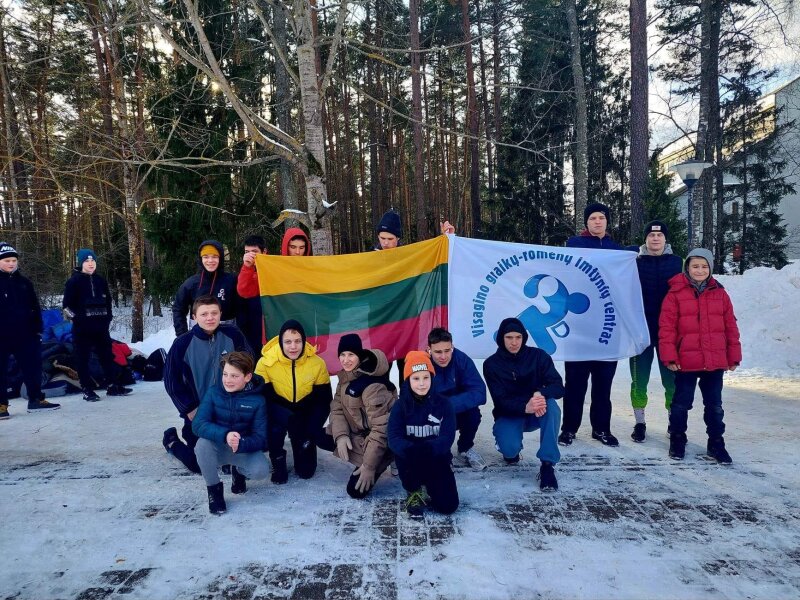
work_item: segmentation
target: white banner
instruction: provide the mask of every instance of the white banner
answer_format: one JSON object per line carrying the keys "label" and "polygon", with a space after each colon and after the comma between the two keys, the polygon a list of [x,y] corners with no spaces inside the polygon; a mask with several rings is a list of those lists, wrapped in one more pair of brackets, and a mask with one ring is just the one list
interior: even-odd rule
{"label": "white banner", "polygon": [[545,350],[556,360],[617,360],[640,354],[649,344],[649,335],[643,309],[635,252],[574,248],[561,248],[481,240],[449,236],[448,320],[455,346],[474,358],[486,358],[497,350],[495,336],[500,322],[506,317],[518,317],[529,332],[528,344]]}

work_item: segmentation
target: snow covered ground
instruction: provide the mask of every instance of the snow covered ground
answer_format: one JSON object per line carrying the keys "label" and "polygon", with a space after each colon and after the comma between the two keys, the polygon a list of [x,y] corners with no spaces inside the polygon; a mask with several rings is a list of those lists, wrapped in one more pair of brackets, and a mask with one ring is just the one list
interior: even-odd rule
{"label": "snow covered ground", "polygon": [[[588,421],[557,467],[560,491],[545,496],[537,488],[536,434],[527,434],[522,464],[507,468],[492,445],[490,408],[486,405],[477,445],[491,465],[483,474],[457,468],[461,507],[451,518],[427,514],[423,523],[408,521],[401,509],[402,490],[398,480],[384,473],[370,499],[355,502],[344,493],[349,467],[321,451],[319,473],[307,482],[292,476],[286,486],[251,481],[245,496],[226,494],[228,513],[218,518],[208,514],[203,479],[186,472],[161,446],[162,431],[180,422],[160,383],[137,383],[133,396],[86,403],[78,396],[64,397],[62,411],[28,416],[20,399],[11,401],[11,420],[0,423],[0,503],[5,509],[0,527],[0,552],[4,558],[0,598],[239,598],[514,599],[537,598],[799,598],[800,592],[800,473],[797,440],[800,436],[800,333],[795,313],[800,305],[800,265],[777,272],[756,269],[741,277],[721,278],[733,297],[746,353],[742,370],[727,378],[724,394],[728,446],[735,464],[725,468],[705,460],[702,409],[691,412],[687,460],[678,464],[667,459],[666,418],[653,378],[646,444],[635,444],[628,438],[633,422],[627,391],[630,384],[627,366],[620,362],[613,391],[613,428],[622,446],[609,449],[589,440]],[[170,333],[153,335],[140,346],[146,351],[171,343]]]}

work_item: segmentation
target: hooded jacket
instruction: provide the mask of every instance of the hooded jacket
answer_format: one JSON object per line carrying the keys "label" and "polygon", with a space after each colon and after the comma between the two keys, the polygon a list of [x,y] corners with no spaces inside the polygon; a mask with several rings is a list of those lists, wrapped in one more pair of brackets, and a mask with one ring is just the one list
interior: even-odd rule
{"label": "hooded jacket", "polygon": [[[260,292],[257,271],[255,266],[251,266],[243,265],[238,276],[237,289],[239,296],[246,299],[257,298]],[[304,256],[310,256],[312,253],[310,240],[303,230],[299,228],[289,228],[285,233],[282,240],[281,249],[281,256],[288,256],[288,246],[291,239],[298,237],[304,238],[306,242],[306,251]]]}
{"label": "hooded jacket", "polygon": [[456,414],[486,404],[486,386],[471,358],[457,348],[453,348],[452,358],[445,368],[435,363],[436,375],[433,379],[432,386],[434,392],[448,399],[452,404]]}
{"label": "hooded jacket", "polygon": [[651,344],[658,344],[659,318],[663,301],[669,289],[668,281],[677,274],[681,273],[683,262],[681,258],[673,253],[670,244],[666,244],[663,253],[659,255],[650,255],[645,243],[638,248],[634,247],[630,249],[638,250],[637,265],[642,294],[645,315],[650,335]]}
{"label": "hooded jacket", "polygon": [[669,279],[669,290],[663,302],[659,323],[659,352],[661,361],[667,366],[672,363],[679,365],[681,371],[706,371],[726,369],[741,362],[742,356],[739,332],[731,301],[723,286],[710,276],[703,291],[699,292],[684,271]]}
{"label": "hooded jacket", "polygon": [[252,352],[241,331],[233,325],[222,324],[211,334],[206,333],[197,323],[189,332],[178,337],[173,343],[167,355],[164,371],[164,386],[180,415],[185,418],[188,413],[197,408],[207,391],[221,381],[221,368],[219,364],[220,359],[224,354],[234,351]]}
{"label": "hooded jacket", "polygon": [[[239,299],[236,291],[237,283],[235,274],[225,272],[224,250],[221,244],[215,240],[205,240],[197,247],[198,272],[184,281],[177,291],[172,307],[173,321],[176,337],[188,332],[186,317],[190,314],[193,301],[203,295],[211,295],[218,298],[222,306],[222,320],[227,321],[235,318],[238,308]],[[206,270],[203,266],[200,251],[207,244],[217,249],[220,258],[218,267],[213,273]]]}
{"label": "hooded jacket", "polygon": [[83,273],[80,267],[75,267],[72,275],[65,285],[62,306],[72,319],[74,332],[78,333],[103,331],[108,329],[113,316],[112,309],[111,295],[106,280],[96,273],[90,274]]}
{"label": "hooded jacket", "polygon": [[[563,398],[564,392],[562,378],[555,368],[552,358],[543,350],[525,345],[528,339],[528,335],[523,324],[517,318],[507,318],[502,321],[497,332],[496,341],[498,348],[495,353],[484,361],[483,371],[486,382],[494,403],[493,417],[526,417],[525,407],[534,393],[538,391],[547,399]],[[518,353],[512,354],[505,348],[504,336],[511,331],[522,332],[522,345]]]}
{"label": "hooded jacket", "polygon": [[451,447],[455,440],[456,426],[455,412],[451,403],[445,398],[433,392],[433,386],[425,397],[417,397],[412,391],[407,380],[401,386],[400,395],[391,410],[388,429],[388,446],[397,456],[407,459],[424,460],[425,457],[451,457]]}
{"label": "hooded jacket", "polygon": [[306,247],[304,256],[312,256],[312,249],[310,240],[306,233],[301,228],[288,228],[284,234],[281,246],[281,256],[289,256],[288,249],[289,242],[294,238],[301,237],[306,241]]}
{"label": "hooded jacket", "polygon": [[[265,381],[264,395],[267,400],[296,411],[301,410],[317,402],[330,404],[331,400],[330,378],[324,360],[317,355],[314,347],[306,341],[305,331],[299,322],[291,320],[281,326],[279,335],[273,338],[264,346],[255,370]],[[304,348],[300,356],[293,360],[285,355],[280,341],[284,333],[291,328],[300,332]]]}
{"label": "hooded jacket", "polygon": [[582,248],[608,249],[613,250],[624,250],[624,248],[612,239],[607,233],[601,238],[594,236],[585,228],[579,235],[570,237],[566,243],[566,247]]}
{"label": "hooded jacket", "polygon": [[42,333],[43,327],[40,305],[32,283],[17,269],[10,273],[0,270],[0,339],[13,340]]}
{"label": "hooded jacket", "polygon": [[266,410],[263,397],[263,380],[255,374],[242,390],[235,392],[227,392],[220,381],[207,391],[192,422],[192,431],[198,436],[219,444],[225,444],[228,433],[234,431],[239,433],[241,437],[237,454],[260,452],[265,448],[267,435],[266,424]]}
{"label": "hooded jacket", "polygon": [[393,458],[388,448],[387,430],[390,411],[398,397],[395,386],[388,379],[390,365],[384,353],[379,350],[364,350],[361,363],[357,369],[349,373],[343,370],[338,373],[338,384],[331,406],[329,432],[335,441],[344,436],[350,437],[353,447],[349,454],[351,463],[356,466],[365,464],[377,472],[386,468]]}

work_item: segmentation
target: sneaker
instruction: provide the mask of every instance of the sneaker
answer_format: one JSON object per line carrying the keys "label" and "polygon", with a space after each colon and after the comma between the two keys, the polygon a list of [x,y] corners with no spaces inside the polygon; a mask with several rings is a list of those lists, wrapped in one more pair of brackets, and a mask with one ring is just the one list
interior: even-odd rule
{"label": "sneaker", "polygon": [[568,446],[572,444],[576,436],[576,434],[572,432],[566,431],[562,431],[558,438],[558,444],[562,446]]}
{"label": "sneaker", "polygon": [[29,401],[27,408],[28,413],[32,413],[55,410],[60,409],[62,405],[55,403],[51,403],[46,400],[43,395],[38,401]]}
{"label": "sneaker", "polygon": [[541,465],[539,473],[537,477],[539,481],[540,488],[543,492],[558,491],[558,485],[554,470],[553,462],[543,461]]}
{"label": "sneaker", "polygon": [[504,457],[504,459],[506,463],[506,465],[510,466],[515,465],[519,463],[521,459],[521,455],[519,454],[514,457],[510,458]]}
{"label": "sneaker", "polygon": [[106,394],[108,396],[125,396],[133,392],[133,390],[117,384],[112,384],[107,387]]}
{"label": "sneaker", "polygon": [[635,442],[640,443],[644,442],[646,438],[646,423],[636,423],[634,427],[633,431],[631,435],[631,439]]}
{"label": "sneaker", "polygon": [[246,477],[240,473],[235,466],[231,466],[231,473],[232,477],[231,492],[234,494],[244,494],[247,490]]}
{"label": "sneaker", "polygon": [[685,455],[685,450],[686,440],[684,436],[675,435],[670,438],[669,455],[671,459],[679,461],[684,459]]}
{"label": "sneaker", "polygon": [[424,494],[421,488],[420,489],[409,493],[405,502],[405,509],[410,517],[419,519],[423,517],[425,503]]}
{"label": "sneaker", "polygon": [[5,420],[10,419],[10,415],[8,411],[8,405],[6,404],[0,404],[0,420]]}
{"label": "sneaker", "polygon": [[480,454],[473,447],[466,451],[458,454],[464,461],[465,459],[467,465],[473,469],[479,471],[485,470],[487,468],[487,464]]}
{"label": "sneaker", "polygon": [[213,486],[207,486],[209,506],[209,510],[211,514],[219,515],[226,512],[226,504],[224,498],[223,484],[221,481]]}
{"label": "sneaker", "polygon": [[604,445],[611,447],[616,447],[620,445],[618,439],[609,432],[598,432],[593,430],[591,436],[594,439],[600,441]]}
{"label": "sneaker", "polygon": [[732,459],[727,451],[725,447],[724,439],[720,437],[715,439],[709,439],[707,446],[707,455],[715,459],[719,464],[728,465],[732,464]]}
{"label": "sneaker", "polygon": [[171,453],[171,448],[170,446],[174,443],[179,441],[176,428],[172,427],[164,431],[163,436],[162,443],[165,449],[169,453]]}
{"label": "sneaker", "polygon": [[93,390],[86,388],[83,391],[83,400],[90,402],[95,402],[100,400],[100,397]]}

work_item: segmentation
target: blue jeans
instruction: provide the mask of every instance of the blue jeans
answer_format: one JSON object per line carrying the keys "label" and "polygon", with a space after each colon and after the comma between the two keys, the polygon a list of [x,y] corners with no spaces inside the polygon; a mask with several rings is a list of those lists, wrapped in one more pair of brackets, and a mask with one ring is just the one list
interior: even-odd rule
{"label": "blue jeans", "polygon": [[685,436],[688,419],[688,411],[692,408],[695,390],[699,379],[699,383],[704,405],[704,418],[707,433],[709,438],[719,438],[725,433],[724,412],[722,406],[723,370],[689,372],[677,371],[675,380],[676,388],[671,407],[670,416],[670,428],[672,436]]}
{"label": "blue jeans", "polygon": [[531,432],[540,429],[540,444],[537,456],[540,460],[550,462],[554,464],[560,461],[560,453],[557,442],[559,428],[561,420],[561,411],[555,399],[547,399],[547,411],[541,418],[531,414],[518,417],[511,417],[501,416],[496,418],[493,430],[497,448],[505,458],[510,459],[516,457],[523,448],[523,432]]}

